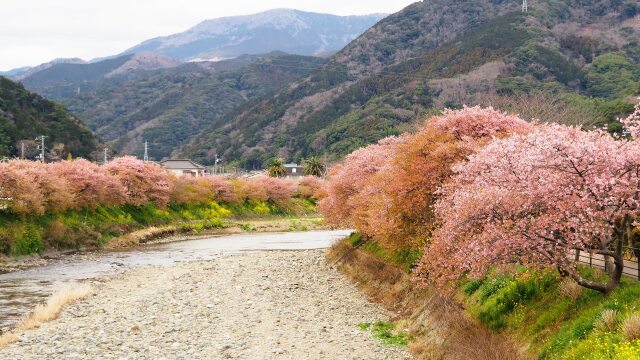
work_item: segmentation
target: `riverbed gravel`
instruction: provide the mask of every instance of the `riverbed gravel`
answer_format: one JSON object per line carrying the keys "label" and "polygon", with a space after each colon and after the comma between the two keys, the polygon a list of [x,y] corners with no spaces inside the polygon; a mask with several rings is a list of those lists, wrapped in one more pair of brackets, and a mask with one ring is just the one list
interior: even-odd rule
{"label": "riverbed gravel", "polygon": [[0,350],[0,359],[412,359],[405,349],[390,347],[357,326],[361,323],[385,320],[389,315],[377,304],[369,302],[362,293],[325,262],[323,250],[303,251],[267,251],[225,256],[209,261],[180,263],[172,266],[137,268],[111,277],[90,281],[95,293],[88,298],[67,306],[58,319],[45,324],[38,329],[19,333],[20,340]]}

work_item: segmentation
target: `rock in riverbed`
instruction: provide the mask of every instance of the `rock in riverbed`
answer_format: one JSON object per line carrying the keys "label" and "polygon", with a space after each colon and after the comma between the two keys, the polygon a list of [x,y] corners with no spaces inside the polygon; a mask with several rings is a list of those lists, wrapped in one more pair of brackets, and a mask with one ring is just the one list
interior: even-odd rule
{"label": "rock in riverbed", "polygon": [[93,297],[68,306],[58,319],[35,330],[22,333],[19,341],[0,350],[0,359],[39,359],[48,358],[81,359],[109,358],[120,359],[411,359],[406,350],[387,347],[369,333],[358,329],[358,323],[378,321],[386,317],[382,307],[367,301],[365,296],[325,263],[322,251],[288,251],[284,252],[258,252],[222,257],[212,261],[183,263],[170,267],[155,267],[134,269],[113,277],[107,281],[95,281]]}

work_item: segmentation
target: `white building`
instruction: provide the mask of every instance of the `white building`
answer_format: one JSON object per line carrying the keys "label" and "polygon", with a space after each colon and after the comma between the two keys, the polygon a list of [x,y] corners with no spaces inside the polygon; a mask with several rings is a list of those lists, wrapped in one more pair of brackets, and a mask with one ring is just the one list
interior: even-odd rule
{"label": "white building", "polygon": [[294,163],[290,163],[288,164],[284,164],[284,166],[286,170],[286,177],[289,178],[293,178],[300,177],[304,176],[304,167]]}

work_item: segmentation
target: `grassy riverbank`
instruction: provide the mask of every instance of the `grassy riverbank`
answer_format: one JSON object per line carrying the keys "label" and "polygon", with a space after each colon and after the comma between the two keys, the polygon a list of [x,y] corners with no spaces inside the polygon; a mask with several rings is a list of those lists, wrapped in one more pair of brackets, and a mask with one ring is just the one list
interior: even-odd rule
{"label": "grassy riverbank", "polygon": [[209,229],[217,229],[234,225],[246,227],[246,231],[252,231],[251,225],[242,225],[241,220],[260,218],[294,217],[315,214],[315,203],[309,199],[292,198],[287,200],[277,201],[247,201],[237,204],[213,201],[199,204],[171,204],[165,209],[158,208],[151,203],[141,207],[129,206],[99,207],[95,210],[69,211],[61,213],[49,213],[39,216],[23,216],[0,212],[0,254],[7,256],[18,256],[44,253],[54,251],[102,248],[115,241],[123,242],[123,235],[131,235],[125,241],[145,242],[159,237],[181,233],[200,233]]}
{"label": "grassy riverbank", "polygon": [[[491,329],[507,333],[528,347],[528,352],[542,359],[640,359],[640,282],[632,279],[624,279],[620,287],[607,296],[595,291],[583,288],[570,281],[560,279],[556,271],[536,271],[522,268],[516,270],[516,275],[507,275],[496,269],[485,280],[467,281],[460,284],[458,294],[470,313]],[[583,275],[591,277],[599,277],[598,271],[584,268]]]}
{"label": "grassy riverbank", "polygon": [[[451,297],[441,297],[436,290],[416,289],[410,279],[410,265],[419,255],[409,251],[391,254],[372,242],[363,243],[359,235],[355,234],[334,247],[329,254],[329,261],[339,261],[339,268],[372,298],[399,312],[395,324],[409,328],[409,347],[418,358],[487,359],[529,358],[552,359],[640,359],[640,318],[636,317],[640,312],[640,282],[625,278],[620,287],[607,296],[562,280],[554,270],[534,271],[526,268],[494,269],[486,279],[461,282]],[[582,270],[584,276],[599,277],[598,271],[586,268]]]}

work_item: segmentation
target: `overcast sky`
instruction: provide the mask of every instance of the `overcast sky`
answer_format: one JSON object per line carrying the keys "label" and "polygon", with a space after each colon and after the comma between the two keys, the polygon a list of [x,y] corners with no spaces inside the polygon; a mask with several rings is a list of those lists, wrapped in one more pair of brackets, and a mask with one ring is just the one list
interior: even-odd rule
{"label": "overcast sky", "polygon": [[116,54],[149,38],[181,32],[206,19],[228,16],[250,14],[275,8],[293,8],[308,11],[345,15],[354,15],[376,13],[393,13],[418,0],[228,0],[224,1],[216,0],[0,0],[0,71],[5,71],[16,67],[37,65],[58,58],[80,57],[86,60],[98,57]]}

